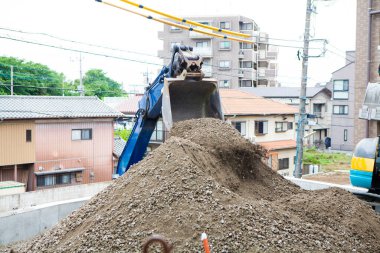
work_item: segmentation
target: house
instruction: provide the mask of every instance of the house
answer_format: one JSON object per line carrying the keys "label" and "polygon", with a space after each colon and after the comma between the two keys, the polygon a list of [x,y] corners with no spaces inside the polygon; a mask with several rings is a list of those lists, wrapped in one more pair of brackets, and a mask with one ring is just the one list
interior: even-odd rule
{"label": "house", "polygon": [[[113,100],[108,100],[110,106],[116,110],[124,114],[126,116],[122,120],[117,122],[118,127],[122,127],[128,130],[132,130],[135,122],[135,115],[139,107],[138,106],[139,101],[143,98],[143,94],[135,94],[117,101],[117,103],[112,103]],[[165,134],[164,127],[162,119],[159,119],[156,125],[156,127],[153,133],[149,143],[148,150],[152,150],[158,147],[165,139]]]}
{"label": "house", "polygon": [[[331,123],[332,105],[331,98],[331,91],[325,87],[308,87],[306,90],[306,113],[314,115],[315,117],[305,128],[305,136],[309,136],[306,143],[310,146],[312,145],[323,148],[324,138],[331,135],[330,129]],[[262,88],[248,89],[242,88],[241,90],[276,101],[291,105],[298,109],[299,105],[300,89],[299,87],[260,87]]]}
{"label": "house", "polygon": [[233,125],[244,137],[253,142],[261,145],[268,150],[268,156],[267,163],[273,169],[283,175],[293,175],[294,167],[294,158],[296,154],[295,114],[299,111],[295,107],[251,94],[251,93],[233,89],[221,89],[220,93],[225,120]]}
{"label": "house", "polygon": [[[246,138],[265,147],[268,151],[268,155],[267,162],[269,166],[283,175],[292,175],[294,168],[294,158],[296,153],[295,128],[295,114],[299,111],[291,106],[253,95],[249,93],[234,89],[219,89],[222,107],[226,121],[230,123]],[[157,125],[150,142],[150,149],[153,149],[152,144],[152,140],[161,139],[156,142],[157,146],[165,140],[163,130],[162,121],[158,121]],[[134,104],[126,103],[126,107],[124,108],[124,112],[131,111],[136,108]]]}
{"label": "house", "polygon": [[15,181],[25,183],[28,191],[49,187],[77,184],[81,184],[111,180],[113,169],[113,160],[112,156],[114,143],[113,126],[115,119],[124,115],[106,105],[96,97],[65,97],[33,96],[0,96],[0,181]]}
{"label": "house", "polygon": [[336,150],[353,151],[355,146],[354,137],[354,118],[356,117],[354,108],[355,104],[355,51],[346,51],[346,65],[332,73],[332,78],[331,78],[333,94],[332,95],[332,104],[331,135],[331,147]]}

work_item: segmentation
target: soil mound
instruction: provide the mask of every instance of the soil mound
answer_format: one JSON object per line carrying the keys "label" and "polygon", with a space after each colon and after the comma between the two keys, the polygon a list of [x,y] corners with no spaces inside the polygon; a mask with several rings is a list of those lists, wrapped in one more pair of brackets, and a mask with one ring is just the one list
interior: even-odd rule
{"label": "soil mound", "polygon": [[261,147],[251,144],[229,125],[214,119],[200,119],[177,123],[173,129],[171,138],[132,168],[122,177],[116,180],[106,189],[94,197],[86,204],[55,227],[34,239],[13,247],[15,252],[141,252],[141,246],[147,237],[154,234],[160,234],[169,240],[174,246],[173,252],[202,252],[200,233],[206,230],[213,252],[353,252],[380,252],[380,219],[370,208],[348,193],[337,189],[309,192],[304,191],[284,179],[261,162],[261,157],[264,153]]}

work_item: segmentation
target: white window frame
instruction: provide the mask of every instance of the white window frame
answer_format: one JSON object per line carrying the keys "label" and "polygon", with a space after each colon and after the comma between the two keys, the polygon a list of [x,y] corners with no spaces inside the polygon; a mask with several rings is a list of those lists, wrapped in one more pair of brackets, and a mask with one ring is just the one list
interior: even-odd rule
{"label": "white window frame", "polygon": [[[219,50],[231,50],[232,45],[231,41],[220,41],[219,44]],[[225,46],[226,45],[228,46]]]}
{"label": "white window frame", "polygon": [[220,61],[219,62],[219,69],[230,69],[231,67],[231,61],[229,60],[222,60]]}
{"label": "white window frame", "polygon": [[[219,26],[221,29],[230,30],[231,30],[231,22],[229,21],[221,21],[219,24]],[[224,24],[224,27],[222,27],[222,24]]]}
{"label": "white window frame", "polygon": [[219,83],[219,87],[222,88],[229,88],[230,86],[231,81],[229,80],[220,80]]}
{"label": "white window frame", "polygon": [[[349,111],[348,105],[334,105],[333,108],[333,114],[336,115],[348,115]],[[343,109],[343,110],[341,109],[342,107]],[[336,109],[337,107],[337,111]]]}

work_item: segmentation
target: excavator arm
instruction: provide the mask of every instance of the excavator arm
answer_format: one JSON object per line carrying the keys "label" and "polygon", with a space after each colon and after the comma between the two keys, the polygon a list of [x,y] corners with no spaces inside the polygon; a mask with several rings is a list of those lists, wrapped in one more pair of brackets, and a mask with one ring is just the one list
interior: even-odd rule
{"label": "excavator arm", "polygon": [[171,61],[168,67],[164,67],[151,85],[146,90],[138,105],[135,123],[130,136],[124,149],[119,159],[117,170],[117,175],[122,175],[134,164],[142,160],[157,122],[162,115],[165,129],[169,131],[174,123],[181,120],[210,117],[222,119],[223,121],[223,116],[218,89],[217,81],[213,79],[203,79],[204,74],[201,70],[202,66],[202,57],[192,54],[192,48],[183,46],[174,46]]}

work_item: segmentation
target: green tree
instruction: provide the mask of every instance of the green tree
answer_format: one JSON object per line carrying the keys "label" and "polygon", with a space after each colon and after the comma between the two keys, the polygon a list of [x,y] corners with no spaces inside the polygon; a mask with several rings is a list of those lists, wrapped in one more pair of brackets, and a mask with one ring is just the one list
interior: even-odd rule
{"label": "green tree", "polygon": [[[88,96],[98,96],[99,98],[108,97],[118,97],[123,96],[124,90],[122,89],[122,85],[118,83],[110,78],[106,76],[106,74],[103,70],[97,69],[91,69],[85,73],[83,80],[83,84],[85,88],[85,94]],[[76,80],[76,84],[78,84],[79,80]]]}
{"label": "green tree", "polygon": [[58,73],[39,63],[29,62],[12,57],[0,57],[0,94],[10,94],[11,74],[11,66],[13,66],[13,74],[14,94],[19,95],[62,95],[62,87],[64,87],[64,83],[65,77],[62,73]]}

